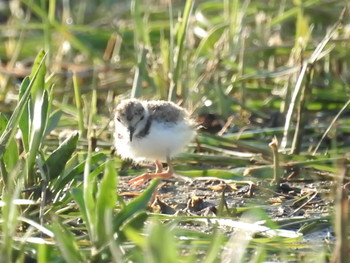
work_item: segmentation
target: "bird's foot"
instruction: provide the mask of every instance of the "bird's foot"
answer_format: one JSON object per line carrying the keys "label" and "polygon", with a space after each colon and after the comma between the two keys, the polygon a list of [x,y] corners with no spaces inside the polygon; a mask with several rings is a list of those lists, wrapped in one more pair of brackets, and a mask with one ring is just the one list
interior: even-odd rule
{"label": "bird's foot", "polygon": [[149,180],[156,178],[167,179],[173,176],[173,172],[168,170],[167,171],[156,173],[145,173],[139,176],[128,181],[128,183],[132,186],[139,186],[143,184]]}

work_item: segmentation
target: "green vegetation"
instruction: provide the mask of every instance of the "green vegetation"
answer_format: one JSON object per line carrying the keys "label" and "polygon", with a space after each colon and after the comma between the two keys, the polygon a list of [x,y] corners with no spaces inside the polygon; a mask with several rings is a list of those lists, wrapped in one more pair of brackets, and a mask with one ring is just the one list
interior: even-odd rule
{"label": "green vegetation", "polygon": [[[349,262],[349,187],[348,156],[350,141],[349,100],[350,22],[349,3],[334,0],[254,1],[223,0],[211,1],[156,1],[152,0],[100,1],[11,0],[0,3],[0,262],[266,262]],[[198,120],[210,122],[206,130],[199,131],[195,141],[175,161],[175,171],[194,180],[173,183],[183,196],[171,188],[162,196],[162,183],[157,180],[148,183],[144,189],[127,189],[126,176],[142,173],[138,168],[112,154],[113,128],[111,124],[114,108],[120,100],[129,97],[172,100],[189,109]]]}

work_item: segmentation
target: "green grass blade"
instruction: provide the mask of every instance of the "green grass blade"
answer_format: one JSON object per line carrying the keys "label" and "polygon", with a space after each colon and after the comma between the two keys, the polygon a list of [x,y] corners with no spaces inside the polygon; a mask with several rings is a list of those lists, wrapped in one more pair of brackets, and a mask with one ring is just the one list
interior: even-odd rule
{"label": "green grass blade", "polygon": [[134,44],[136,49],[137,49],[141,46],[145,45],[146,46],[150,46],[150,42],[148,30],[147,25],[143,19],[142,12],[143,14],[144,9],[142,5],[143,1],[139,0],[133,0],[131,3],[131,10],[132,16],[134,19],[134,29],[135,35]]}
{"label": "green grass blade", "polygon": [[[29,140],[30,122],[29,103],[24,107],[23,112],[18,124],[21,132],[23,145],[25,151],[28,152],[29,150]],[[30,82],[30,78],[26,77],[22,82],[20,87],[19,94],[19,98],[21,99],[25,93],[28,88]]]}
{"label": "green grass blade", "polygon": [[[18,148],[16,142],[14,138],[11,138],[10,142],[9,142],[5,152],[4,155],[4,160],[6,167],[7,172],[9,172],[13,170],[18,161],[19,157],[18,152]],[[0,113],[0,134],[4,131],[8,122],[8,120],[3,113]]]}
{"label": "green grass blade", "polygon": [[9,180],[2,192],[2,200],[4,204],[1,208],[1,216],[0,225],[1,229],[0,244],[0,262],[14,262],[14,241],[13,237],[16,236],[18,230],[19,214],[20,213],[16,204],[15,206],[14,200],[19,198],[21,191],[23,187],[23,182],[22,178],[19,178],[24,165],[24,161],[20,161],[16,167],[9,173],[9,177],[13,180]]}
{"label": "green grass blade", "polygon": [[124,242],[129,239],[130,240],[132,240],[136,244],[142,247],[144,247],[145,243],[146,242],[144,238],[139,235],[135,235],[135,231],[141,232],[144,227],[146,221],[149,217],[148,213],[144,211],[143,211],[136,214],[125,223],[121,228],[122,232],[118,233],[118,241],[120,242]]}
{"label": "green grass blade", "polygon": [[117,199],[116,188],[117,190],[117,175],[115,167],[115,162],[112,158],[106,162],[105,167],[104,175],[99,186],[99,187],[96,199],[96,211],[97,233],[100,245],[102,245],[107,241],[110,234],[106,232],[105,222],[109,219],[108,215],[112,213],[114,207],[115,207]]}
{"label": "green grass blade", "polygon": [[97,194],[97,203],[98,209],[113,209],[115,206],[117,199],[116,193],[117,183],[117,173],[115,169],[115,163],[114,159],[111,159],[106,162],[104,175],[101,181],[98,193]]}
{"label": "green grass blade", "polygon": [[38,245],[37,254],[37,263],[44,263],[49,262],[49,248],[47,244],[40,244]]}
{"label": "green grass blade", "polygon": [[178,174],[190,177],[212,177],[224,179],[228,179],[243,180],[245,179],[242,175],[235,172],[233,172],[229,170],[209,169],[207,170],[197,170],[191,169],[193,170],[180,171],[176,171],[179,173]]}
{"label": "green grass blade", "polygon": [[76,148],[78,139],[79,137],[79,133],[75,131],[51,154],[44,164],[44,165],[48,172],[49,177],[51,180],[55,178],[63,171],[65,166],[67,162],[71,157]]}
{"label": "green grass blade", "polygon": [[73,73],[73,85],[75,98],[75,102],[78,114],[78,122],[79,130],[81,135],[84,136],[85,132],[84,121],[83,106],[82,102],[81,95],[80,87],[78,83],[78,79],[75,73]]}
{"label": "green grass blade", "polygon": [[177,33],[176,46],[177,50],[177,54],[175,60],[175,67],[173,75],[173,82],[171,85],[168,96],[168,100],[172,101],[175,99],[176,95],[179,91],[178,90],[180,86],[182,78],[181,77],[182,64],[183,54],[185,43],[185,39],[186,37],[189,20],[193,8],[194,2],[193,0],[187,0],[184,9],[184,11],[181,24]]}
{"label": "green grass blade", "polygon": [[46,56],[46,53],[42,50],[41,50],[36,57],[34,62],[33,64],[32,71],[29,77],[30,77],[31,80],[33,78],[36,71],[37,70],[39,71],[38,72],[37,76],[34,81],[32,90],[31,91],[32,99],[36,99],[37,95],[38,96],[40,97],[44,90],[45,86],[45,82],[46,68],[45,63],[41,63]]}
{"label": "green grass blade", "polygon": [[[41,63],[43,62],[47,54],[43,51],[40,51],[37,56],[34,62],[32,72],[29,79],[33,80],[33,86],[31,90],[31,97],[33,100],[33,108],[31,112],[33,112],[33,117],[32,122],[30,126],[29,150],[27,160],[27,182],[30,186],[35,180],[34,171],[34,167],[37,155],[42,142],[47,120],[48,110],[49,105],[48,94],[45,88],[45,82],[46,68],[45,63]],[[35,79],[34,76],[34,72],[38,72]]]}
{"label": "green grass blade", "polygon": [[96,211],[96,202],[94,194],[95,194],[94,187],[95,187],[96,179],[90,170],[91,168],[91,157],[92,153],[91,151],[91,147],[89,147],[89,148],[85,165],[84,170],[83,194],[84,203],[86,214],[86,220],[87,218],[86,224],[88,228],[91,241],[95,244],[96,244],[97,240],[97,235],[96,237],[97,229],[97,225],[95,213]]}
{"label": "green grass blade", "polygon": [[213,239],[209,248],[208,247],[208,252],[203,262],[203,263],[207,263],[216,262],[218,259],[218,255],[220,255],[221,247],[224,243],[225,237],[222,233],[216,230],[212,235],[213,235]]}
{"label": "green grass blade", "polygon": [[31,134],[29,147],[29,151],[27,161],[27,176],[28,184],[30,185],[35,181],[34,168],[35,164],[38,153],[39,150],[43,141],[43,135],[46,127],[47,121],[48,99],[48,94],[46,90],[45,90],[40,98],[37,96],[34,102],[34,106],[33,121],[31,127]]}
{"label": "green grass blade", "polygon": [[204,154],[183,153],[176,157],[176,161],[183,162],[190,160],[193,162],[211,164],[231,165],[240,166],[244,166],[248,165],[251,161],[249,159],[245,158],[240,158],[227,156],[223,156]]}
{"label": "green grass blade", "polygon": [[[288,10],[280,14],[274,18],[270,21],[270,26],[274,26],[278,24],[280,24],[287,20],[289,20],[293,17],[296,16],[299,10],[299,6],[296,6],[296,7],[288,9]],[[302,4],[304,8],[307,8],[316,4],[320,2],[320,0],[309,0],[307,1],[303,1],[303,3]]]}
{"label": "green grass blade", "polygon": [[86,262],[86,260],[80,250],[75,240],[74,236],[63,224],[59,222],[58,218],[54,218],[54,221],[52,227],[52,231],[54,232],[56,241],[59,249],[60,250],[65,261],[69,263]]}
{"label": "green grass blade", "polygon": [[215,55],[210,52],[214,50],[214,46],[221,37],[225,30],[229,26],[226,24],[221,24],[214,27],[208,32],[208,36],[206,38],[202,39],[197,49],[196,50],[195,57],[194,61],[197,61],[200,56],[207,55],[205,56],[211,55]]}
{"label": "green grass blade", "polygon": [[86,208],[84,198],[84,194],[82,190],[83,189],[78,188],[74,188],[70,191],[73,197],[80,209],[81,216],[87,226],[89,225],[89,221],[88,216],[86,210]]}
{"label": "green grass blade", "polygon": [[146,209],[149,201],[150,201],[160,181],[156,179],[152,181],[149,187],[139,196],[134,199],[122,209],[119,213],[115,218],[113,223],[116,231],[119,231],[121,226],[128,220],[130,219],[136,214]]}
{"label": "green grass blade", "polygon": [[35,80],[44,63],[45,57],[45,55],[40,62],[39,66],[38,67],[30,80],[30,83],[29,83],[27,88],[19,102],[14,110],[4,131],[1,135],[0,140],[0,158],[1,158],[11,138],[13,138],[13,137],[16,132],[16,128],[18,124],[25,107],[27,107],[27,103],[30,97],[31,91],[32,88]]}
{"label": "green grass blade", "polygon": [[63,112],[60,110],[56,110],[50,115],[48,119],[47,124],[45,131],[44,136],[48,135],[52,131],[56,128],[58,124],[60,119],[61,119]]}
{"label": "green grass blade", "polygon": [[147,77],[145,75],[147,74],[146,69],[146,65],[147,59],[146,61],[147,50],[143,47],[142,49],[141,47],[140,53],[138,58],[138,62],[136,70],[134,77],[133,83],[131,91],[131,98],[137,98],[141,97],[142,91],[142,84],[143,80]]}
{"label": "green grass blade", "polygon": [[163,262],[176,263],[181,262],[179,259],[180,255],[178,253],[177,245],[173,234],[165,224],[164,226],[161,222],[154,220],[150,225],[148,230],[149,234],[146,244],[145,252],[145,256],[146,262],[154,262],[159,263]]}
{"label": "green grass blade", "polygon": [[[72,170],[68,171],[64,174],[58,178],[57,182],[54,183],[53,188],[53,192],[56,193],[71,181],[78,177],[79,176],[81,176],[84,171],[84,168],[86,164],[86,160],[84,160],[84,161],[76,165]],[[104,166],[100,165],[101,161],[105,160],[105,154],[101,153],[96,153],[98,154],[94,154],[91,158],[91,166],[96,166],[95,172],[97,169],[97,172],[103,171]]]}

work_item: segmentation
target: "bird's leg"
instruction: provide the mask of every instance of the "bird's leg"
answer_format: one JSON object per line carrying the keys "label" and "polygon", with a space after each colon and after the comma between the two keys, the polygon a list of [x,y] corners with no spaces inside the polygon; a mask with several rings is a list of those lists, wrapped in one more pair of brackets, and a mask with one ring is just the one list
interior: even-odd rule
{"label": "bird's leg", "polygon": [[159,160],[155,160],[156,169],[156,173],[161,173],[163,170],[163,165]]}
{"label": "bird's leg", "polygon": [[128,183],[132,185],[132,186],[136,186],[141,185],[145,182],[151,179],[156,178],[166,179],[171,177],[174,173],[173,166],[171,165],[170,158],[167,158],[167,161],[168,167],[166,171],[163,171],[163,166],[161,162],[157,160],[158,161],[155,161],[156,168],[156,172],[154,173],[145,173],[135,178],[131,179]]}

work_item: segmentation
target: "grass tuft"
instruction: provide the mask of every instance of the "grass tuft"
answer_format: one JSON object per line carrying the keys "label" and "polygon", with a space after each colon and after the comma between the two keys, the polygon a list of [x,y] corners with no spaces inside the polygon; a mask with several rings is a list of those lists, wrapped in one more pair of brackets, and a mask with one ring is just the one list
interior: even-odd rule
{"label": "grass tuft", "polygon": [[[0,13],[0,184],[0,262],[214,262],[346,262],[349,257],[348,158],[350,133],[348,88],[349,64],[349,12],[347,4],[340,1],[315,0],[275,1],[271,0],[257,1],[220,0],[216,1],[124,1],[22,1],[4,1]],[[134,164],[113,155],[113,112],[116,102],[128,97],[171,100],[187,108],[201,125],[195,139],[184,152],[173,160],[177,177],[170,180],[154,181],[134,189],[127,183],[131,176],[149,171],[147,166]]]}

